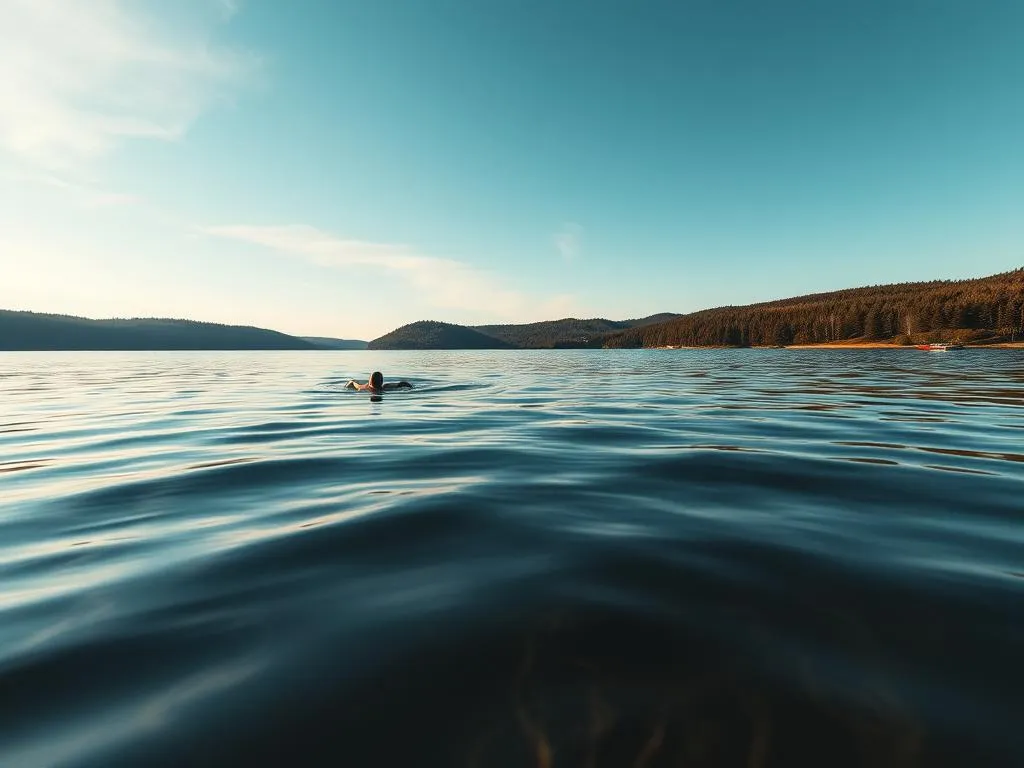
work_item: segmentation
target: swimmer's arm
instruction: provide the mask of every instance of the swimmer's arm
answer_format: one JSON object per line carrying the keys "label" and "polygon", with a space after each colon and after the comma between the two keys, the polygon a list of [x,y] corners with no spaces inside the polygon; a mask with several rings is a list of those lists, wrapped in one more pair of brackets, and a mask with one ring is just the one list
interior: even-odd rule
{"label": "swimmer's arm", "polygon": [[384,385],[384,390],[403,389],[412,388],[412,384],[408,382],[403,380],[398,382],[389,382]]}

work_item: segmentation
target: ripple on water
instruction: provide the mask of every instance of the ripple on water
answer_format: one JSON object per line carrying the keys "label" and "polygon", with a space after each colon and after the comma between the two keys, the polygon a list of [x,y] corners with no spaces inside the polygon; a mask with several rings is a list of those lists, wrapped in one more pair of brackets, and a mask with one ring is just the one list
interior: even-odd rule
{"label": "ripple on water", "polygon": [[[32,354],[0,358],[0,680],[0,765],[151,766],[301,765],[552,766],[1016,766],[1024,763],[1017,713],[1024,682],[1018,651],[1024,644],[1021,512],[1024,495],[1024,356],[1014,351],[978,351],[942,359],[881,351],[689,350],[580,352]],[[414,391],[387,394],[378,402],[340,387],[372,370],[415,382]]]}

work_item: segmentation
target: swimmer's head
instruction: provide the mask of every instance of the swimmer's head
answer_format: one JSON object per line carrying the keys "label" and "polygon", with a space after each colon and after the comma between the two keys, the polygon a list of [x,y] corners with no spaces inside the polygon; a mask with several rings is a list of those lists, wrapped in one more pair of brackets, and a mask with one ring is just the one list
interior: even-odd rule
{"label": "swimmer's head", "polygon": [[383,385],[383,376],[381,372],[376,371],[371,374],[369,381],[370,384],[373,389],[381,389]]}

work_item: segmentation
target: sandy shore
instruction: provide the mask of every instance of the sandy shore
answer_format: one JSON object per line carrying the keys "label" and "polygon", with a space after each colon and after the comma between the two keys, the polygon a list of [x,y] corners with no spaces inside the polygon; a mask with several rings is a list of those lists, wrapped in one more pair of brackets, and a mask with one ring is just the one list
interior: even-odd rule
{"label": "sandy shore", "polygon": [[[903,349],[916,350],[915,345],[900,345],[882,342],[838,342],[834,343],[807,345],[790,345],[785,348],[789,349]],[[968,343],[963,346],[968,349],[976,348],[981,349],[999,348],[1004,349],[1024,349],[1024,342],[1000,342],[985,344],[974,344]]]}
{"label": "sandy shore", "polygon": [[914,349],[913,346],[905,346],[881,342],[867,342],[863,343],[845,342],[835,342],[837,343],[814,344],[802,345],[772,346],[734,347],[722,346],[665,346],[653,347],[649,349],[674,350],[729,349],[851,349],[878,349],[883,348],[906,349]]}
{"label": "sandy shore", "polygon": [[[748,347],[752,349],[764,349],[781,348],[797,350],[805,349],[809,350],[828,349],[892,349],[917,350],[914,345],[901,345],[885,342],[833,342],[833,343],[790,345],[783,347],[770,347],[766,346]],[[965,348],[998,349],[1024,349],[1024,342],[1001,342],[986,344],[966,344]],[[702,347],[690,346],[670,346],[666,347],[654,347],[650,349],[718,349],[731,347],[709,346]]]}

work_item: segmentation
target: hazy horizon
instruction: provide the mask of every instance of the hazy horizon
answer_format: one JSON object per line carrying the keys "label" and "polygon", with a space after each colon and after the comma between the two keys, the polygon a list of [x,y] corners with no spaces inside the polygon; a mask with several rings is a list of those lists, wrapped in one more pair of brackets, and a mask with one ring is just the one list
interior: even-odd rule
{"label": "hazy horizon", "polygon": [[91,317],[174,317],[267,328],[295,335],[370,340],[406,323],[428,318],[469,325],[531,322],[569,317],[623,319],[749,303],[874,284],[983,277],[1024,264],[1024,140],[1018,132],[1024,112],[1024,5],[1014,2],[858,3],[845,7],[800,0],[765,5],[749,2],[495,4],[488,7],[462,0],[400,8],[388,4],[188,0],[169,8],[147,1],[1,0],[0,63],[5,74],[0,97],[0,308]]}
{"label": "hazy horizon", "polygon": [[[146,315],[126,316],[95,316],[71,315],[67,313],[0,307],[0,311],[10,311],[27,312],[42,315],[70,316],[79,319],[98,321],[143,320],[167,320],[172,321],[183,320],[210,323],[220,322],[200,317],[177,317]],[[533,322],[599,319],[618,321],[638,320],[665,314],[675,314],[680,315],[721,308],[729,305],[721,305],[714,307],[697,307],[684,314],[670,310],[653,311],[632,317],[615,317],[604,315],[594,315],[586,317],[563,316],[543,318],[538,321],[499,323],[477,323],[475,327],[502,324],[529,324]],[[328,338],[353,341],[372,341],[402,326],[395,326],[375,336],[363,338],[351,336],[344,337],[315,332],[311,333],[284,331],[278,328],[251,323],[229,323],[227,324],[280,332],[299,338]],[[423,317],[403,323],[405,325],[419,321],[437,321],[458,324],[443,317]],[[799,299],[800,295],[771,297],[761,301],[769,302],[794,298]],[[956,278],[942,277],[931,279],[936,281],[965,280],[974,278]],[[867,287],[869,283],[862,286],[847,286],[852,289]],[[980,275],[983,279],[991,275]],[[474,327],[473,323],[466,326]]]}

